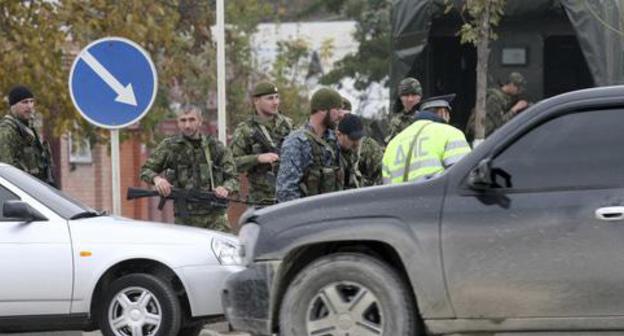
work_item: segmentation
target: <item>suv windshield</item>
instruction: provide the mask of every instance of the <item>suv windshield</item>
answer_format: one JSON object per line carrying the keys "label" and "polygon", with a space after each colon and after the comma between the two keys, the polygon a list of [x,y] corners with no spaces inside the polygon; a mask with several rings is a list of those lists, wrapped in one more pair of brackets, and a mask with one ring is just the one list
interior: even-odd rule
{"label": "suv windshield", "polygon": [[12,166],[4,165],[0,167],[0,176],[7,180],[45,205],[58,214],[66,219],[70,219],[80,214],[85,213],[99,214],[99,212],[43,182],[36,178]]}

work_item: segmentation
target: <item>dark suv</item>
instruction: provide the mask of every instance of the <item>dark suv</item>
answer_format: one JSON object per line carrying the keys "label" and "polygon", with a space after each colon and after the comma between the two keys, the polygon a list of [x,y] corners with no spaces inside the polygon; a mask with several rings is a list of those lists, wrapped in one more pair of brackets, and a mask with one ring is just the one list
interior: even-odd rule
{"label": "dark suv", "polygon": [[240,237],[244,244],[247,269],[228,278],[224,296],[226,314],[234,328],[262,335],[278,332],[284,336],[323,335],[413,335],[467,333],[583,331],[594,334],[624,330],[624,85],[579,91],[545,100],[514,118],[443,175],[425,182],[375,187],[312,197],[245,214]]}

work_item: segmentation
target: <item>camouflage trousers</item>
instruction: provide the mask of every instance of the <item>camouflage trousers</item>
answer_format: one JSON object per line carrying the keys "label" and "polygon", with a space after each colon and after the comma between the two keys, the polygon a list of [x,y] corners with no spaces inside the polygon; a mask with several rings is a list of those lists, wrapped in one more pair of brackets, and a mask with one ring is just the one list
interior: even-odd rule
{"label": "camouflage trousers", "polygon": [[186,225],[208,229],[214,230],[222,232],[231,233],[232,231],[230,227],[227,214],[219,212],[219,213],[196,215],[190,215],[186,217],[182,217],[178,216],[175,217],[175,223],[178,224]]}

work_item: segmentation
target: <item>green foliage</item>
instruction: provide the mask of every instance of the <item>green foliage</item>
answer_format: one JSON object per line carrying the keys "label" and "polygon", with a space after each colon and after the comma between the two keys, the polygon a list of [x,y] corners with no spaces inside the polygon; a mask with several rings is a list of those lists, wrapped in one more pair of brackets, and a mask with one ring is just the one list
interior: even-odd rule
{"label": "green foliage", "polygon": [[483,24],[481,19],[489,9],[489,20],[487,24],[489,28],[486,37],[493,40],[498,37],[494,30],[499,24],[504,14],[504,8],[506,0],[471,0],[459,1],[445,0],[446,9],[444,14],[447,14],[454,9],[458,10],[464,22],[458,33],[462,44],[469,43],[475,45],[484,37],[481,25]]}
{"label": "green foliage", "polygon": [[300,38],[292,40],[278,42],[278,54],[273,66],[271,76],[280,90],[281,110],[295,121],[295,125],[301,124],[309,116],[307,93],[306,87],[303,82],[303,72],[309,65],[310,47],[308,42]]}
{"label": "green foliage", "polygon": [[[0,1],[0,97],[6,97],[10,88],[18,84],[26,85],[32,90],[37,100],[36,110],[45,118],[49,120],[61,120],[75,117],[67,90],[66,61],[63,57],[63,49],[65,41],[65,34],[61,31],[62,23],[58,18],[59,8],[57,4],[46,1],[34,1]],[[4,114],[8,109],[8,102],[2,98],[1,108]],[[52,128],[57,125],[53,123]]]}
{"label": "green foliage", "polygon": [[366,88],[372,83],[381,81],[388,76],[389,71],[390,45],[390,16],[391,0],[346,0],[340,1],[318,0],[328,8],[342,13],[346,17],[356,20],[356,31],[354,36],[359,45],[357,53],[348,55],[336,63],[334,69],[325,75],[322,79],[323,84],[334,84],[340,82],[343,78],[350,77],[355,78],[355,89],[362,90]]}

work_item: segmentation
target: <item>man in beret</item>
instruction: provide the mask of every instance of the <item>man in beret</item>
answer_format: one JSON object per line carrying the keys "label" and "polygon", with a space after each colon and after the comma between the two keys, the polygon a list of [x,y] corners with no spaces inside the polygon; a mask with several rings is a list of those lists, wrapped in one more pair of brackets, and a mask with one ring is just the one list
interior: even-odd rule
{"label": "man in beret", "polygon": [[284,202],[308,196],[342,190],[344,186],[344,172],[340,163],[340,151],[337,144],[334,129],[338,120],[342,104],[342,96],[336,91],[329,88],[320,88],[313,95],[310,102],[310,116],[307,124],[289,135],[282,146],[281,155],[281,161],[277,178],[276,192],[278,202]]}
{"label": "man in beret", "polygon": [[279,112],[280,98],[278,88],[271,82],[259,82],[254,88],[252,95],[253,113],[248,119],[240,123],[234,131],[230,147],[235,160],[238,171],[246,174],[249,182],[249,200],[264,205],[275,203],[275,190],[276,176],[279,166],[281,145],[286,136],[292,131],[292,120]]}
{"label": "man in beret", "polygon": [[47,142],[41,140],[37,132],[32,124],[35,102],[34,96],[30,90],[24,86],[15,86],[10,91],[8,97],[9,107],[10,105],[9,113],[0,120],[0,161],[14,166],[28,173],[53,186],[56,186],[53,174],[53,163],[51,153]]}
{"label": "man in beret", "polygon": [[352,106],[350,102],[347,98],[343,97],[343,111],[337,131],[339,142],[341,138],[339,132],[341,126],[357,131],[361,127],[356,125],[361,125],[362,131],[362,137],[358,142],[356,147],[346,150],[345,146],[341,146],[343,163],[346,163],[345,167],[345,188],[349,189],[383,184],[382,183],[382,162],[384,151],[382,147],[372,138],[366,135],[366,130],[360,118],[352,113]]}
{"label": "man in beret", "polygon": [[417,79],[411,77],[407,77],[400,82],[398,88],[398,92],[403,109],[392,118],[389,125],[389,132],[385,139],[386,144],[399,133],[410,125],[415,121],[415,116],[417,112],[417,108],[422,98],[422,87],[420,83]]}

